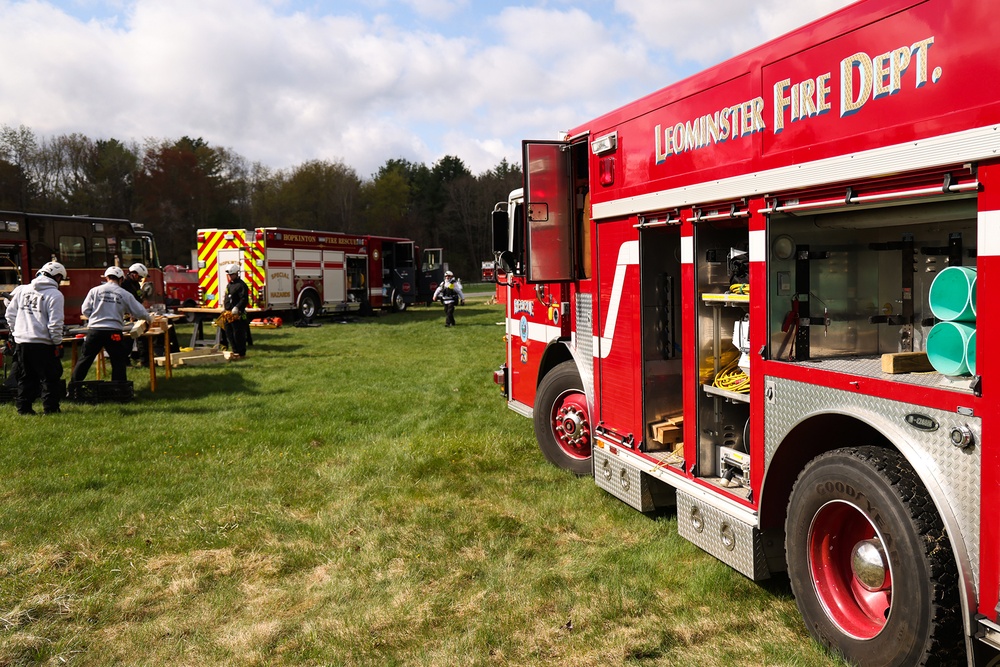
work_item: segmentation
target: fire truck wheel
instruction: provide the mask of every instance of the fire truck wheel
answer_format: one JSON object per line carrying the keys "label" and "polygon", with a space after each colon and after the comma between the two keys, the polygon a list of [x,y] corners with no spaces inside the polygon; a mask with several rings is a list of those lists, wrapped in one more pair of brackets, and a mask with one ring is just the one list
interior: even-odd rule
{"label": "fire truck wheel", "polygon": [[581,476],[592,473],[592,436],[588,405],[581,381],[574,362],[568,361],[558,365],[543,378],[537,390],[534,414],[534,429],[539,446],[545,457],[553,464]]}
{"label": "fire truck wheel", "polygon": [[303,294],[300,301],[298,310],[300,317],[306,320],[310,320],[318,314],[319,308],[319,302],[317,297],[313,292],[308,292]]}
{"label": "fire truck wheel", "polygon": [[[185,313],[185,322],[190,324],[194,322],[196,317],[194,313]],[[196,307],[196,303],[190,300],[183,302],[182,307],[187,308],[192,308]]]}
{"label": "fire truck wheel", "polygon": [[870,446],[860,446],[831,451],[812,460],[801,473],[791,493],[785,527],[788,574],[800,613],[813,636],[855,665],[947,665],[965,655],[957,569],[945,528],[928,494],[912,468],[897,451]]}
{"label": "fire truck wheel", "polygon": [[402,294],[393,289],[391,296],[391,300],[392,306],[394,311],[398,312],[402,312],[406,310],[408,305],[404,299]]}

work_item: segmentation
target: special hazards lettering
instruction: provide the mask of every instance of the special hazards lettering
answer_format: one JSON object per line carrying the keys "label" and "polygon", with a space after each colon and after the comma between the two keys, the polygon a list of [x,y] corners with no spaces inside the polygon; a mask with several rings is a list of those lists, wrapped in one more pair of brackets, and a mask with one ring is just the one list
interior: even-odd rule
{"label": "special hazards lettering", "polygon": [[[917,90],[940,80],[943,74],[940,67],[931,69],[931,51],[936,39],[932,36],[874,56],[862,51],[844,58],[836,71],[839,75],[839,82],[834,81],[833,70],[799,81],[786,78],[774,83],[772,90],[771,130],[774,135],[785,131],[791,123],[806,121],[831,112],[836,99],[840,119],[855,114],[880,100],[909,89]],[[738,139],[766,130],[766,103],[764,97],[756,97],[695,118],[668,124],[655,124],[655,158],[657,164],[665,162],[669,157]],[[840,88],[834,97],[832,86],[838,83]]]}

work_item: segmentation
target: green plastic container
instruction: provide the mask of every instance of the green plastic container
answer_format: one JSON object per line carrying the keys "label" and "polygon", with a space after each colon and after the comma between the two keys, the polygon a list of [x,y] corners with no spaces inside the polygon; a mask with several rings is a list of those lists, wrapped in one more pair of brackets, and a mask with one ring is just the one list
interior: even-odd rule
{"label": "green plastic container", "polygon": [[977,300],[977,287],[978,281],[976,277],[973,281],[971,292],[971,305],[974,318],[976,316]]}
{"label": "green plastic container", "polygon": [[964,376],[970,373],[967,358],[970,339],[975,335],[975,326],[969,323],[948,321],[935,324],[927,336],[926,341],[926,350],[929,362],[940,373],[950,376]]}
{"label": "green plastic container", "polygon": [[975,347],[976,343],[976,333],[974,330],[967,343],[966,364],[971,375],[976,375],[976,351]]}
{"label": "green plastic container", "polygon": [[976,316],[975,305],[975,285],[977,273],[975,267],[951,266],[944,269],[937,275],[932,283],[929,294],[929,306],[934,316],[939,320],[948,321],[970,322],[975,320]]}

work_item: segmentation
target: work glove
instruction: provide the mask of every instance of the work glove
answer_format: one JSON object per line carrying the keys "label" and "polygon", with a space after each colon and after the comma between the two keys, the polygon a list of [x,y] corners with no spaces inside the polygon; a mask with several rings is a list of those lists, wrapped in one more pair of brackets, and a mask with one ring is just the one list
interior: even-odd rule
{"label": "work glove", "polygon": [[239,309],[238,307],[234,307],[230,310],[232,314],[237,316],[241,313],[239,313]]}
{"label": "work glove", "polygon": [[62,359],[64,354],[64,349],[62,344],[60,344],[55,346],[55,357],[59,359]]}

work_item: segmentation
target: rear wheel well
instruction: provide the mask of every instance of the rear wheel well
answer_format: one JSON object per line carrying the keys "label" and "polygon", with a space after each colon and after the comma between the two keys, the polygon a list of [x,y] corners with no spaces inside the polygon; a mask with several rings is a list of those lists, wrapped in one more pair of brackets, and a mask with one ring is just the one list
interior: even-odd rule
{"label": "rear wheel well", "polygon": [[763,486],[764,493],[761,499],[761,528],[768,531],[783,532],[786,511],[793,484],[808,462],[826,452],[854,445],[873,445],[893,449],[892,443],[874,427],[852,416],[841,414],[822,414],[810,418],[795,426],[781,442],[768,466]]}
{"label": "rear wheel well", "polygon": [[316,289],[308,287],[301,291],[297,300],[297,309],[298,316],[304,319],[311,319],[320,314],[322,307],[322,301]]}

